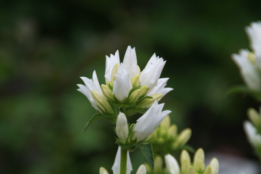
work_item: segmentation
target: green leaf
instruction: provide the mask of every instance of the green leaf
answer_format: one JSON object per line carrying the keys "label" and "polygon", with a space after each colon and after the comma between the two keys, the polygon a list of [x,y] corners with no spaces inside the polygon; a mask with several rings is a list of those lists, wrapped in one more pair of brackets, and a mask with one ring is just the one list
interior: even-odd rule
{"label": "green leaf", "polygon": [[196,152],[195,151],[195,149],[191,146],[189,145],[185,145],[181,148],[184,149],[192,153]]}
{"label": "green leaf", "polygon": [[91,118],[85,125],[82,131],[83,131],[83,134],[88,128],[88,127],[96,121],[104,117],[103,116],[101,113],[97,113],[95,114],[91,117]]}
{"label": "green leaf", "polygon": [[154,168],[154,158],[152,149],[152,145],[150,144],[142,144],[138,145],[138,146],[145,157],[147,161],[152,168]]}
{"label": "green leaf", "polygon": [[229,96],[233,94],[244,93],[248,93],[251,91],[245,86],[237,86],[233,87],[233,88],[229,90],[228,95]]}

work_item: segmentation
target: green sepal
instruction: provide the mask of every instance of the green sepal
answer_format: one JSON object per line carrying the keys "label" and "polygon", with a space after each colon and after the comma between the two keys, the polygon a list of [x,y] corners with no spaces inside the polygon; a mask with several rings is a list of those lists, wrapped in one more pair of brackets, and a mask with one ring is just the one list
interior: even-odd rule
{"label": "green sepal", "polygon": [[83,128],[82,132],[84,133],[88,128],[88,127],[94,123],[96,121],[104,117],[103,116],[101,113],[97,113],[93,115],[90,119],[85,125]]}
{"label": "green sepal", "polygon": [[195,153],[195,149],[191,146],[189,145],[185,145],[180,148],[188,151],[188,152]]}
{"label": "green sepal", "polygon": [[154,162],[153,149],[151,144],[139,144],[137,145],[146,159],[149,164],[152,168],[153,170],[154,166]]}

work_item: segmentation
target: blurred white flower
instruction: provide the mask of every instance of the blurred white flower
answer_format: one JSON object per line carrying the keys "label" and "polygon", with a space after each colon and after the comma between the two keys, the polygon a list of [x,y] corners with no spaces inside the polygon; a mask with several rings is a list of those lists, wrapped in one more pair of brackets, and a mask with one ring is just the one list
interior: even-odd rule
{"label": "blurred white flower", "polygon": [[[114,163],[112,167],[113,173],[114,174],[120,174],[120,169],[121,153],[121,148],[119,145],[118,149]],[[129,154],[129,150],[127,153],[127,165],[126,174],[130,174],[132,170],[132,166]]]}
{"label": "blurred white flower", "polygon": [[260,22],[256,22],[250,23],[252,24],[248,27],[246,27],[246,31],[248,35],[251,42],[251,46],[256,56],[256,64],[261,70],[261,22],[259,21]]}
{"label": "blurred white flower", "polygon": [[128,46],[123,60],[123,64],[125,68],[129,75],[130,80],[131,79],[138,74],[140,70],[138,66],[137,65],[137,58],[135,48],[130,48],[132,47]]}
{"label": "blurred white flower", "polygon": [[94,71],[93,74],[92,79],[87,78],[85,77],[81,77],[81,78],[84,82],[85,85],[79,84],[76,85],[79,87],[77,90],[85,95],[88,99],[93,107],[97,110],[101,112],[97,106],[92,96],[92,95],[91,91],[94,90],[98,91],[102,95],[103,95],[97,76],[96,71]]}
{"label": "blurred white flower", "polygon": [[127,119],[124,113],[120,113],[118,116],[116,124],[116,133],[119,138],[120,138],[123,143],[125,142],[128,137],[129,131],[128,126]]}
{"label": "blurred white flower", "polygon": [[244,123],[244,127],[247,137],[249,141],[254,147],[261,146],[261,135],[257,133],[257,131],[255,127],[248,121],[245,121]]}
{"label": "blurred white flower", "polygon": [[116,55],[112,55],[111,53],[110,57],[106,56],[106,63],[105,78],[106,83],[107,81],[111,81],[112,79],[111,80],[112,71],[116,63],[117,64],[119,65],[120,64],[119,51],[117,50],[115,54]]}
{"label": "blurred white flower", "polygon": [[143,140],[147,138],[150,134],[152,134],[162,121],[171,111],[168,110],[162,111],[164,104],[158,104],[158,102],[156,100],[149,109],[138,119],[136,124],[135,125],[133,131],[135,132],[133,138],[135,139],[136,137],[138,142]]}
{"label": "blurred white flower", "polygon": [[240,68],[241,74],[245,82],[250,89],[255,90],[255,91],[260,90],[260,76],[257,68],[253,62],[251,62],[250,55],[249,51],[245,50],[241,50],[239,54],[233,54],[232,57],[235,62],[238,66]]}
{"label": "blurred white flower", "polygon": [[169,173],[170,174],[180,174],[180,169],[178,164],[176,160],[172,155],[168,154],[166,155],[165,156],[165,160],[167,169]]}

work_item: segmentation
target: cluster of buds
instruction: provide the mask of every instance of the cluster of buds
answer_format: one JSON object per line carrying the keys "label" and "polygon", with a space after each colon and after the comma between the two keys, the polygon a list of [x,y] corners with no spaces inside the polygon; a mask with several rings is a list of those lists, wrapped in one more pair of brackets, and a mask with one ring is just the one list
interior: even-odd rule
{"label": "cluster of buds", "polygon": [[148,139],[149,141],[153,146],[154,154],[159,155],[164,155],[168,153],[173,152],[173,153],[179,150],[181,150],[188,141],[190,139],[192,131],[190,130],[192,129],[187,128],[183,130],[178,134],[178,129],[176,125],[174,124],[171,125],[170,117],[168,115],[161,123],[158,128],[154,131],[154,133],[150,135]]}
{"label": "cluster of buds", "polygon": [[158,173],[165,174],[218,174],[219,172],[219,163],[217,159],[213,158],[208,166],[205,166],[204,157],[205,159],[204,150],[200,148],[195,152],[193,163],[191,163],[191,159],[187,151],[183,150],[180,157],[180,167],[177,161],[173,156],[169,154],[165,155],[165,160],[166,168],[163,168],[163,161],[161,157],[159,156],[156,157],[154,162],[155,166],[153,170],[147,165],[145,165],[147,169],[147,173],[150,174]]}
{"label": "cluster of buds", "polygon": [[261,22],[255,22],[251,24],[251,26],[246,28],[246,31],[249,37],[251,44],[250,44],[253,51],[253,52],[246,50],[240,50],[240,54],[233,54],[232,57],[235,62],[238,66],[240,68],[241,74],[244,80],[248,87],[251,91],[257,92],[261,90],[261,80],[260,82],[261,76],[260,77],[261,67]]}
{"label": "cluster of buds", "polygon": [[135,146],[136,143],[140,143],[145,141],[149,135],[151,135],[153,132],[159,125],[162,121],[171,111],[168,110],[162,111],[164,104],[159,104],[156,100],[151,107],[137,120],[136,124],[133,124],[129,126],[127,122],[127,119],[124,113],[120,113],[117,119],[116,126],[116,133],[119,139],[117,140],[118,144],[123,146],[125,145],[129,146],[131,145]]}
{"label": "cluster of buds", "polygon": [[249,141],[253,147],[256,151],[259,156],[261,157],[261,113],[258,113],[255,109],[251,108],[248,111],[248,116],[251,122],[247,121],[244,122],[244,128],[247,135]]}
{"label": "cluster of buds", "polygon": [[158,101],[166,94],[173,89],[171,88],[165,88],[168,78],[160,78],[161,73],[166,61],[158,57],[154,54],[150,59],[143,71],[142,72],[137,64],[137,59],[135,49],[129,46],[126,52],[122,63],[120,63],[119,53],[120,52],[116,51],[115,55],[106,56],[106,65],[105,78],[106,84],[100,85],[95,71],[94,70],[92,79],[81,77],[85,85],[78,84],[79,89],[78,90],[86,96],[94,108],[103,114],[108,115],[113,115],[117,114],[115,110],[116,110],[115,106],[120,106],[126,115],[132,115],[138,112],[142,112],[146,109],[150,107],[155,101]]}

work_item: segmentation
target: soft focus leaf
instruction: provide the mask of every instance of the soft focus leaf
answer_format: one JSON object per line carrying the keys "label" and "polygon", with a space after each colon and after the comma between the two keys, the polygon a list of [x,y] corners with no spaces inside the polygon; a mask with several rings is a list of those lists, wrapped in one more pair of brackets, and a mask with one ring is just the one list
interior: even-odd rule
{"label": "soft focus leaf", "polygon": [[91,117],[91,118],[85,125],[82,131],[85,132],[91,124],[92,124],[96,121],[104,117],[101,115],[103,114],[97,113],[95,114]]}
{"label": "soft focus leaf", "polygon": [[138,146],[146,159],[149,164],[153,169],[154,167],[154,158],[152,149],[152,145],[150,144],[142,144]]}

